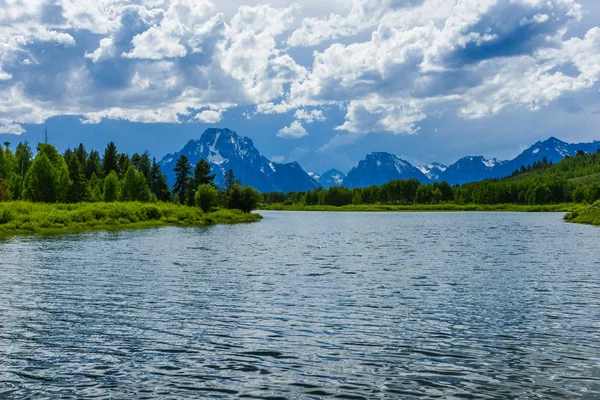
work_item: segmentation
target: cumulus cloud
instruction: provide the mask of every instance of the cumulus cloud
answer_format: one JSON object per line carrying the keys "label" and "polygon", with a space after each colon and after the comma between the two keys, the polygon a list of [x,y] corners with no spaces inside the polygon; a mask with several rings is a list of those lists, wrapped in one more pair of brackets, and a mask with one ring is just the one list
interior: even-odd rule
{"label": "cumulus cloud", "polygon": [[301,138],[309,134],[299,121],[293,121],[290,125],[283,128],[278,131],[276,136],[281,138],[296,139]]}
{"label": "cumulus cloud", "polygon": [[326,120],[322,110],[313,109],[309,112],[304,109],[297,109],[294,116],[296,120],[303,121],[307,123],[312,123],[315,121],[321,122]]}
{"label": "cumulus cloud", "polygon": [[79,0],[4,0],[0,13],[0,132],[23,133],[22,124],[38,124],[53,116],[76,115],[85,123],[97,123],[106,118],[151,123],[220,122],[225,111],[237,105],[256,110],[254,114],[294,113],[294,122],[277,132],[278,137],[297,138],[308,135],[303,125],[326,120],[326,110],[336,106],[345,112],[345,120],[336,128],[340,137],[371,132],[418,133],[422,122],[431,115],[450,113],[466,119],[483,118],[513,107],[536,111],[567,95],[596,88],[600,74],[600,27],[578,36],[570,34],[586,10],[574,0],[355,0],[327,5],[328,16],[292,0],[275,5],[235,2],[236,7],[206,0],[101,0],[90,2]]}

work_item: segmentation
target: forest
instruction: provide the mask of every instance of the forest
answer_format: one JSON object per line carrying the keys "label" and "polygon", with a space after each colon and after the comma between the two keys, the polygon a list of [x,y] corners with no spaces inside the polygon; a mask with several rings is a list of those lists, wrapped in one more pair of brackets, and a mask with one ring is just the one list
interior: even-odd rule
{"label": "forest", "polygon": [[263,193],[263,200],[265,208],[287,207],[291,206],[302,207],[365,205],[397,205],[401,206],[418,205],[496,205],[507,204],[532,206],[568,203],[593,203],[600,199],[600,152],[589,154],[579,151],[576,156],[564,158],[560,163],[552,164],[545,159],[528,166],[523,166],[508,177],[501,179],[488,180],[452,186],[445,182],[436,182],[429,184],[422,184],[415,179],[391,181],[383,185],[352,189],[336,186],[326,189],[318,189],[306,192],[280,193]]}
{"label": "forest", "polygon": [[253,210],[261,199],[260,194],[251,187],[242,185],[235,177],[233,171],[229,170],[222,184],[218,187],[214,181],[215,175],[210,173],[210,164],[205,160],[201,160],[193,168],[188,159],[183,155],[178,159],[175,167],[176,181],[170,189],[165,175],[160,169],[154,157],[151,161],[148,152],[130,155],[118,151],[113,141],[107,145],[102,156],[96,151],[87,152],[82,143],[76,149],[68,149],[61,155],[54,146],[46,142],[37,144],[35,156],[28,142],[19,143],[13,153],[9,142],[4,142],[4,148],[0,148],[0,201],[21,200],[39,203],[130,202],[166,202],[188,206],[199,207],[203,212],[208,212],[218,207],[239,210],[247,213]]}

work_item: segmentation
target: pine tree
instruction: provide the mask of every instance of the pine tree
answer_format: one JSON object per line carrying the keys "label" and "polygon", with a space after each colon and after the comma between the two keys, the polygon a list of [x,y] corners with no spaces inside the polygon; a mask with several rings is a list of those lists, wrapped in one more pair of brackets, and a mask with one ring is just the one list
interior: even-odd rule
{"label": "pine tree", "polygon": [[241,184],[240,180],[236,178],[232,169],[229,169],[226,173],[222,184],[223,190],[226,192],[230,191],[234,186],[236,184]]}
{"label": "pine tree", "polygon": [[118,159],[118,155],[116,145],[111,141],[107,146],[104,153],[103,161],[102,162],[103,174],[106,178],[110,173],[112,171],[119,172],[119,167],[117,163]]}
{"label": "pine tree", "polygon": [[142,173],[135,170],[135,168],[131,165],[127,170],[121,184],[121,199],[124,201],[138,201],[147,202],[149,199],[149,190],[146,183],[146,179]]}
{"label": "pine tree", "polygon": [[119,182],[118,177],[116,171],[111,170],[107,177],[105,178],[104,183],[104,202],[112,202],[116,201],[119,195]]}
{"label": "pine tree", "polygon": [[129,157],[126,153],[120,153],[118,157],[118,169],[119,179],[123,179],[128,169],[131,164],[131,161]]}
{"label": "pine tree", "polygon": [[196,187],[200,187],[202,185],[208,184],[212,185],[215,178],[215,174],[210,174],[211,170],[210,164],[204,159],[200,159],[195,166],[194,171],[194,179]]}
{"label": "pine tree", "polygon": [[24,198],[36,202],[55,202],[56,198],[55,193],[55,184],[54,169],[49,159],[45,153],[42,152],[37,155],[27,173],[25,179],[24,194]]}
{"label": "pine tree", "polygon": [[176,177],[172,192],[174,197],[176,196],[181,204],[185,204],[187,199],[188,183],[188,179],[190,178],[191,170],[191,166],[187,157],[182,154],[177,161],[174,170]]}
{"label": "pine tree", "polygon": [[170,199],[171,195],[165,174],[160,170],[160,166],[156,162],[155,157],[152,162],[150,177],[150,188],[151,192],[155,195],[158,200],[166,202]]}
{"label": "pine tree", "polygon": [[67,198],[67,202],[75,203],[87,201],[89,197],[89,189],[88,182],[85,176],[84,170],[77,156],[73,156],[68,161],[69,176],[72,182],[70,186]]}
{"label": "pine tree", "polygon": [[86,178],[90,180],[94,173],[99,179],[103,176],[103,172],[102,165],[99,153],[96,151],[92,150],[89,155],[87,161],[85,171],[86,169]]}

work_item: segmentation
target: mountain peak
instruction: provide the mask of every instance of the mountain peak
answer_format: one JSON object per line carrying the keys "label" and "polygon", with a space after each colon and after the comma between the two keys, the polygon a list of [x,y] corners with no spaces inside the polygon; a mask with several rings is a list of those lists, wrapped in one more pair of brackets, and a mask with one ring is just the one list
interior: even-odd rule
{"label": "mountain peak", "polygon": [[204,131],[199,140],[191,140],[184,146],[180,152],[166,156],[161,160],[160,164],[167,176],[170,183],[174,181],[173,168],[177,159],[181,155],[185,155],[193,166],[201,159],[206,159],[211,167],[211,172],[216,175],[215,183],[220,185],[228,169],[232,169],[243,185],[249,185],[262,192],[273,191],[287,192],[292,191],[302,191],[316,188],[320,185],[306,173],[297,162],[285,164],[279,164],[271,162],[267,159],[255,148],[251,139],[241,136],[229,129],[211,128]]}
{"label": "mountain peak", "polygon": [[360,161],[357,167],[353,168],[348,174],[342,185],[350,188],[384,184],[391,180],[408,179],[414,178],[422,182],[427,182],[430,180],[422,172],[407,161],[401,159],[393,154],[385,152],[374,152],[367,155],[365,159]]}

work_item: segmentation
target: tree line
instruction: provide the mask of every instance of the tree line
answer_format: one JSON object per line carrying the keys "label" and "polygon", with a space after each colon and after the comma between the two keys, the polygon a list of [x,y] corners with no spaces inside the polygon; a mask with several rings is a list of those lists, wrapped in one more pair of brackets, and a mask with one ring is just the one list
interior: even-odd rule
{"label": "tree line", "polygon": [[277,192],[263,193],[263,201],[267,204],[281,203],[285,205],[299,204],[306,205],[321,205],[340,206],[354,204],[396,204],[400,205],[452,203],[457,204],[480,204],[484,205],[507,204],[539,205],[569,202],[590,203],[600,199],[600,149],[597,153],[589,154],[580,151],[573,157],[566,156],[561,162],[554,164],[544,159],[527,166],[523,166],[508,177],[501,179],[494,179],[452,186],[445,181],[422,185],[417,179],[395,180],[382,185],[351,189],[335,186],[328,189],[319,188],[313,191],[284,193]]}
{"label": "tree line", "polygon": [[176,178],[173,187],[169,188],[166,176],[161,170],[155,158],[150,159],[149,152],[129,154],[118,151],[113,141],[106,146],[102,157],[99,152],[93,150],[88,153],[82,143],[75,149],[68,149],[61,155],[54,146],[46,142],[37,144],[35,155],[27,141],[19,144],[13,153],[9,142],[4,142],[4,148],[0,148],[0,201],[21,200],[50,203],[109,202],[119,201],[162,202],[171,202],[191,206],[200,206],[205,212],[217,206],[242,210],[248,212],[256,208],[257,203],[260,199],[260,194],[250,186],[242,186],[240,181],[236,179],[232,170],[228,171],[222,184],[218,186],[214,182],[215,174],[211,174],[210,164],[204,158],[193,166],[185,155],[181,155],[177,161],[174,170]]}

